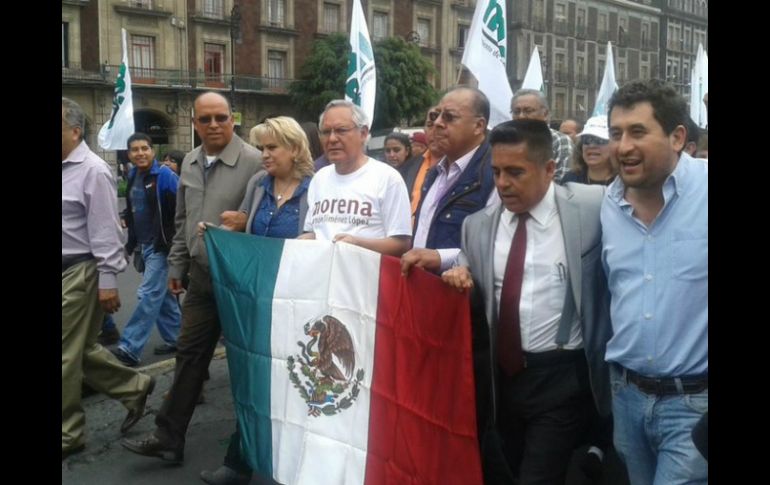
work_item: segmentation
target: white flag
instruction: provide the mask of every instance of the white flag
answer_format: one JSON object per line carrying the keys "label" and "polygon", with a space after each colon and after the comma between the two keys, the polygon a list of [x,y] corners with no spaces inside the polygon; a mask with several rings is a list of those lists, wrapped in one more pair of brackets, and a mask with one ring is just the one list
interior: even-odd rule
{"label": "white flag", "polygon": [[544,83],[541,62],[537,46],[535,46],[527,69],[521,89],[533,89],[544,92]]}
{"label": "white flag", "polygon": [[612,49],[611,42],[607,42],[607,51],[605,68],[601,85],[597,97],[592,116],[608,115],[607,110],[609,101],[614,92],[618,89],[615,76],[614,65],[614,59]]}
{"label": "white flag", "polygon": [[478,81],[478,87],[489,99],[491,111],[488,127],[492,128],[502,122],[510,120],[510,107],[512,92],[508,79],[506,69],[507,36],[506,11],[505,2],[500,0],[479,0],[476,5],[473,19],[465,46],[462,62]]}
{"label": "white flag", "polygon": [[345,99],[352,102],[363,109],[367,116],[370,129],[374,121],[373,119],[376,93],[376,72],[373,52],[365,17],[359,0],[354,0],[352,14],[350,41],[351,50],[348,60],[348,74],[345,89]]}
{"label": "white flag", "polygon": [[126,35],[126,30],[122,28],[122,40],[123,58],[116,82],[111,117],[101,128],[98,135],[98,142],[101,148],[108,150],[127,150],[127,140],[135,131],[131,84],[131,79],[129,74]]}
{"label": "white flag", "polygon": [[707,124],[707,110],[703,100],[704,95],[708,92],[708,59],[701,43],[699,45],[695,62],[691,72],[690,115],[699,127],[705,128]]}

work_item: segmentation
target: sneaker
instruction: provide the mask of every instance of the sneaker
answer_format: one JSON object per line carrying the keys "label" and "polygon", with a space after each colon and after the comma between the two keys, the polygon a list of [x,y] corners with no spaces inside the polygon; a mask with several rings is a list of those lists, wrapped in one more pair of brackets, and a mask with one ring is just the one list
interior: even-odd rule
{"label": "sneaker", "polygon": [[164,355],[176,353],[177,349],[176,345],[166,344],[168,343],[164,343],[159,345],[154,348],[154,355]]}
{"label": "sneaker", "polygon": [[120,334],[117,328],[113,328],[102,330],[99,334],[97,338],[98,343],[105,347],[119,343],[120,338]]}
{"label": "sneaker", "polygon": [[132,357],[124,350],[118,347],[114,348],[109,348],[110,352],[124,365],[128,367],[136,367],[139,362]]}

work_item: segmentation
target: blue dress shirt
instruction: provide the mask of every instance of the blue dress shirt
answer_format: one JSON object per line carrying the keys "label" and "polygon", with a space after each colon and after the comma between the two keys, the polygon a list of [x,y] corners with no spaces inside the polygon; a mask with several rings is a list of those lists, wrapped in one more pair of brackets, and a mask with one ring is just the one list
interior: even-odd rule
{"label": "blue dress shirt", "polygon": [[278,209],[273,190],[273,177],[268,175],[262,182],[265,192],[254,218],[250,230],[252,234],[269,237],[280,238],[296,238],[299,234],[300,223],[299,218],[301,195],[306,192],[310,182],[310,177],[304,177],[291,198]]}
{"label": "blue dress shirt", "polygon": [[624,199],[625,187],[619,176],[609,187],[601,209],[603,237],[602,261],[607,275],[611,297],[611,316],[614,335],[607,344],[606,361],[614,362],[643,375],[659,377],[689,376],[708,373],[708,164],[682,153],[674,171],[663,184],[664,206],[649,228],[633,215],[633,207]]}

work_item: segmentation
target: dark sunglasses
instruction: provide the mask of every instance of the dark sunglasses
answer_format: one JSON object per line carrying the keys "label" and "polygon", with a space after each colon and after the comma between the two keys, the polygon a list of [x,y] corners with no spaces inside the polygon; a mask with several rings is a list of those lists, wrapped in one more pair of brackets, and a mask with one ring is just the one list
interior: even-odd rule
{"label": "dark sunglasses", "polygon": [[431,123],[435,123],[440,117],[447,123],[451,123],[456,120],[461,118],[462,116],[458,114],[453,114],[455,113],[439,110],[435,110],[428,113],[428,119]]}
{"label": "dark sunglasses", "polygon": [[[230,115],[220,114],[213,116],[213,118],[216,122],[221,124],[226,122],[230,119]],[[197,121],[201,124],[206,125],[211,123],[212,119],[211,115],[205,115],[197,118]]]}
{"label": "dark sunglasses", "polygon": [[603,145],[607,145],[609,141],[595,136],[590,135],[586,135],[581,137],[583,145],[597,145],[601,146]]}

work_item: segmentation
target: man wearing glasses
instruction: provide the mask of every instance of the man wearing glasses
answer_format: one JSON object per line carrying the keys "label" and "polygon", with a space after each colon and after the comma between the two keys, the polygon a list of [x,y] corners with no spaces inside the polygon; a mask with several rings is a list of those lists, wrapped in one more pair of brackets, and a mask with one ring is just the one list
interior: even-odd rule
{"label": "man wearing glasses", "polygon": [[[511,103],[511,112],[513,120],[522,119],[531,119],[540,120],[548,123],[549,119],[549,110],[546,98],[541,91],[533,89],[520,89],[513,95]],[[561,184],[562,178],[569,169],[574,147],[570,137],[551,128],[553,156],[556,163],[556,171],[554,177],[554,182]]]}
{"label": "man wearing glasses", "polygon": [[218,93],[206,92],[195,100],[193,124],[203,144],[187,154],[182,163],[176,210],[176,231],[168,258],[169,268],[169,289],[175,296],[183,292],[182,277],[189,274],[189,284],[182,306],[182,325],[177,344],[176,367],[174,379],[169,396],[164,402],[156,417],[156,430],[143,440],[123,440],[122,445],[136,454],[156,457],[176,463],[183,462],[186,429],[191,418],[221,331],[203,239],[198,237],[196,228],[199,221],[220,224],[220,214],[225,211],[237,211],[244,196],[248,180],[262,167],[260,152],[234,134],[234,124],[228,100]]}
{"label": "man wearing glasses", "polygon": [[348,101],[334,99],[326,107],[319,120],[322,145],[326,156],[331,164],[319,170],[310,183],[308,190],[308,202],[309,208],[304,228],[305,233],[299,238],[340,241],[360,246],[384,254],[400,256],[410,247],[411,239],[410,204],[405,184],[399,172],[390,166],[368,157],[363,150],[369,132],[367,116],[359,107]]}
{"label": "man wearing glasses", "polygon": [[421,200],[415,214],[414,248],[402,256],[402,272],[407,275],[413,265],[437,273],[451,267],[460,251],[461,226],[465,217],[485,207],[488,203],[496,200],[490,160],[491,150],[485,139],[490,109],[487,97],[477,89],[469,87],[457,87],[445,94],[437,107],[429,112],[427,119],[433,123],[433,138],[445,155],[434,168],[429,171],[423,184]]}

